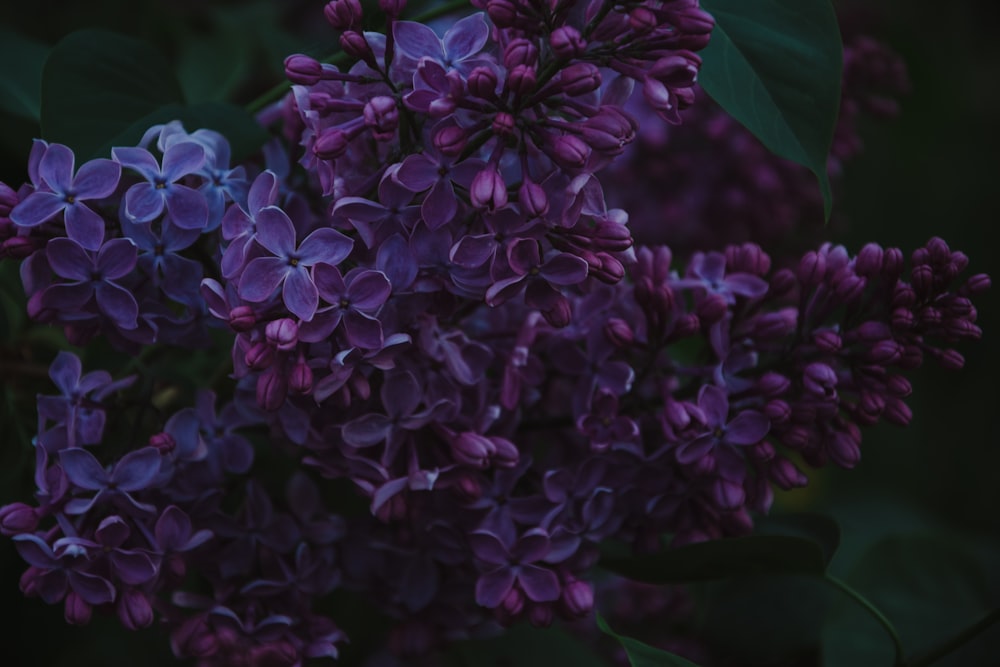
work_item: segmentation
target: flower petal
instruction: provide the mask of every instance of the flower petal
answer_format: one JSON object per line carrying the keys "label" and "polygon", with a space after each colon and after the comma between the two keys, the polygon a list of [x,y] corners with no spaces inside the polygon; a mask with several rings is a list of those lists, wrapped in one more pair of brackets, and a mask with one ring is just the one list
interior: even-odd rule
{"label": "flower petal", "polygon": [[271,170],[264,170],[254,181],[250,188],[247,199],[247,205],[250,215],[255,217],[258,212],[265,207],[273,205],[277,201],[279,190],[279,185],[276,175]]}
{"label": "flower petal", "polygon": [[348,296],[352,307],[364,311],[372,311],[384,304],[391,292],[391,285],[386,275],[382,271],[366,270],[356,275],[352,281],[348,290]]}
{"label": "flower petal", "polygon": [[97,267],[105,279],[115,279],[125,276],[133,270],[136,264],[137,248],[129,239],[115,239],[110,241],[101,248],[97,258]]}
{"label": "flower petal", "polygon": [[125,214],[137,223],[149,222],[161,214],[164,207],[165,191],[154,187],[151,183],[145,182],[133,185],[125,194]]}
{"label": "flower petal", "polygon": [[411,58],[418,59],[422,57],[428,57],[440,60],[444,59],[445,53],[441,41],[432,29],[420,23],[409,21],[396,21],[393,25],[393,37],[398,48]]}
{"label": "flower petal", "polygon": [[347,312],[344,317],[344,331],[349,343],[353,346],[368,350],[379,350],[383,344],[383,332],[381,323],[378,319],[352,309]]}
{"label": "flower petal", "polygon": [[65,225],[68,237],[80,243],[87,250],[99,250],[103,242],[105,234],[105,220],[98,214],[84,204],[79,202],[67,207],[65,215]]}
{"label": "flower petal", "polygon": [[343,424],[342,435],[346,443],[354,447],[367,447],[379,444],[385,440],[392,431],[392,422],[384,414],[370,413]]}
{"label": "flower petal", "polygon": [[738,415],[727,424],[723,441],[729,444],[742,445],[748,445],[755,444],[763,439],[770,429],[770,421],[761,413],[751,410],[745,410]]}
{"label": "flower petal", "polygon": [[168,183],[173,183],[181,177],[195,172],[205,163],[206,155],[204,148],[197,143],[190,141],[182,141],[171,145],[164,151],[162,165],[162,175]]}
{"label": "flower petal", "polygon": [[291,220],[283,210],[275,206],[267,206],[256,213],[257,242],[274,255],[287,258],[296,251],[296,234],[294,226]]}
{"label": "flower petal", "polygon": [[533,565],[521,565],[517,575],[517,579],[529,599],[535,602],[550,602],[559,599],[561,591],[558,577],[555,572],[549,569]]}
{"label": "flower petal", "polygon": [[302,263],[309,266],[319,263],[338,264],[348,256],[353,248],[353,241],[348,237],[334,229],[320,228],[313,232],[303,240],[297,252],[299,258]]}
{"label": "flower petal", "polygon": [[305,267],[300,265],[291,269],[287,274],[282,293],[284,301],[290,312],[303,321],[311,320],[315,313],[318,305],[319,295],[316,287],[309,275]]}
{"label": "flower petal", "polygon": [[158,450],[152,447],[146,447],[126,454],[116,465],[110,476],[110,480],[118,489],[128,492],[133,492],[143,490],[151,483],[160,471],[161,456]]}
{"label": "flower petal", "polygon": [[94,262],[88,252],[75,241],[65,238],[55,238],[48,242],[46,249],[46,255],[53,271],[61,277],[73,280],[86,281],[91,280],[91,274],[94,268]]}
{"label": "flower petal", "polygon": [[119,285],[104,281],[95,287],[96,299],[99,309],[122,329],[131,330],[137,328],[138,305],[132,293]]}
{"label": "flower petal", "polygon": [[10,218],[15,224],[25,227],[33,227],[48,221],[69,205],[62,195],[50,192],[44,192],[36,191],[29,195],[11,211]]}
{"label": "flower petal", "polygon": [[199,229],[204,229],[208,223],[209,215],[209,209],[205,196],[201,192],[185,186],[173,184],[165,188],[166,193],[165,198],[166,206],[174,225],[182,229],[190,230]]}
{"label": "flower petal", "polygon": [[60,464],[70,482],[76,487],[87,490],[96,491],[105,488],[110,480],[108,473],[90,452],[81,448],[70,448],[59,452]]}
{"label": "flower petal", "polygon": [[489,36],[489,28],[480,11],[467,17],[455,23],[444,35],[443,43],[447,59],[453,63],[467,58],[481,51]]}
{"label": "flower petal", "polygon": [[513,587],[515,580],[515,574],[510,568],[502,566],[480,576],[476,583],[475,592],[475,597],[477,604],[490,609],[498,607],[508,595]]}
{"label": "flower petal", "polygon": [[68,194],[72,188],[72,179],[74,167],[74,155],[71,149],[61,144],[51,144],[41,159],[39,166],[39,175],[57,194]]}
{"label": "flower petal", "polygon": [[114,193],[120,180],[121,172],[121,165],[114,161],[102,158],[89,161],[81,166],[73,181],[73,188],[76,198],[83,200],[103,199]]}
{"label": "flower petal", "polygon": [[243,273],[238,288],[239,296],[247,301],[254,302],[265,301],[270,297],[285,278],[291,269],[287,261],[274,257],[258,257],[249,263]]}

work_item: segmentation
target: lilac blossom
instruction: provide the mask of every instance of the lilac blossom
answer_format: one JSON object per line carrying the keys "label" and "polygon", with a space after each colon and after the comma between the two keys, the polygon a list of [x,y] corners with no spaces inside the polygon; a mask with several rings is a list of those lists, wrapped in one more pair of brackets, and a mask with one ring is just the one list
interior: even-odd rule
{"label": "lilac blossom", "polygon": [[166,147],[163,152],[162,168],[150,152],[142,148],[116,148],[111,151],[114,159],[124,167],[138,172],[146,181],[131,186],[125,194],[125,214],[137,223],[149,222],[160,216],[165,207],[175,224],[182,229],[204,229],[209,221],[209,209],[204,195],[185,185],[176,182],[185,176],[197,172],[205,162],[206,155],[204,147],[192,142],[179,142]]}
{"label": "lilac blossom", "polygon": [[115,239],[108,242],[95,254],[84,249],[79,243],[67,238],[59,238],[51,241],[47,246],[46,255],[53,270],[57,275],[71,282],[53,284],[42,293],[42,300],[47,307],[60,310],[72,311],[82,309],[93,297],[100,312],[122,329],[133,329],[137,327],[138,305],[132,293],[116,281],[132,273],[137,261],[137,249],[134,243],[126,239]]}
{"label": "lilac blossom", "polygon": [[112,160],[98,159],[87,162],[74,174],[74,154],[68,147],[60,144],[49,144],[38,165],[38,177],[48,189],[38,189],[18,204],[10,213],[10,218],[15,224],[27,227],[34,227],[54,218],[58,213],[63,212],[67,235],[86,249],[95,251],[100,248],[105,236],[105,220],[84,202],[104,199],[113,194],[117,187],[121,174],[121,166]]}

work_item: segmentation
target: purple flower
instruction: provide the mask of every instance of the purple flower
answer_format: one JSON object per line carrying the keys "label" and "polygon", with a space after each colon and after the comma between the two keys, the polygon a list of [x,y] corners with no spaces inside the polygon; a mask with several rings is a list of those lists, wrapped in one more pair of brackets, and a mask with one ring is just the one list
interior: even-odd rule
{"label": "purple flower", "polygon": [[726,256],[720,253],[711,252],[709,253],[696,253],[691,259],[687,269],[687,278],[671,280],[671,286],[685,288],[702,288],[713,294],[721,295],[729,305],[735,302],[735,296],[743,296],[752,299],[759,299],[767,293],[768,283],[758,276],[746,273],[726,273]]}
{"label": "purple flower", "polygon": [[414,60],[429,58],[449,69],[454,67],[465,73],[479,62],[472,58],[481,51],[489,37],[489,28],[482,13],[475,13],[457,22],[445,33],[443,40],[439,38],[431,28],[419,23],[408,21],[396,21],[393,25],[393,36],[398,49],[406,56]]}
{"label": "purple flower", "polygon": [[320,228],[307,236],[297,247],[295,227],[286,213],[274,205],[258,210],[256,243],[269,252],[272,256],[258,257],[249,262],[240,279],[239,295],[248,301],[259,302],[267,300],[279,286],[283,286],[282,297],[289,311],[304,321],[312,320],[318,306],[319,294],[308,268],[320,263],[336,265],[349,255],[353,246],[353,241],[339,232],[329,228]]}
{"label": "purple flower", "polygon": [[116,190],[121,174],[121,165],[106,159],[96,159],[82,165],[74,177],[74,154],[69,148],[60,144],[50,144],[38,164],[38,176],[52,191],[37,190],[24,199],[11,213],[10,219],[20,226],[33,227],[51,219],[61,211],[65,211],[65,225],[68,236],[88,250],[98,250],[103,242],[105,233],[105,220],[82,202],[90,200],[98,200],[108,197]]}
{"label": "purple flower", "polygon": [[517,585],[529,599],[535,602],[549,602],[558,599],[561,591],[558,577],[553,570],[533,564],[544,560],[551,548],[549,537],[544,530],[536,528],[527,531],[510,547],[495,534],[484,531],[475,531],[468,536],[470,547],[478,560],[494,567],[481,574],[476,583],[475,594],[477,604],[491,609],[498,607]]}
{"label": "purple flower", "polygon": [[32,534],[23,534],[12,537],[17,549],[22,558],[37,569],[31,579],[33,589],[46,603],[53,604],[62,600],[68,590],[72,590],[90,605],[99,605],[111,602],[115,596],[114,586],[107,579],[81,570],[89,561],[86,550],[77,545],[64,543],[58,539],[52,548],[40,538]]}
{"label": "purple flower", "polygon": [[[368,350],[380,349],[383,343],[383,331],[380,321],[368,313],[376,313],[389,297],[391,286],[385,274],[379,271],[356,268],[342,276],[338,268],[327,264],[317,264],[313,270],[313,278],[321,297],[331,306],[319,309],[312,324],[322,333],[319,338],[326,338],[342,321],[345,335],[350,345]],[[305,340],[316,340],[314,336]]]}
{"label": "purple flower", "polygon": [[182,177],[197,172],[203,165],[206,159],[204,147],[192,142],[178,142],[167,147],[163,154],[162,169],[150,152],[142,148],[122,147],[112,149],[113,157],[123,166],[138,172],[146,181],[132,186],[125,194],[125,212],[128,217],[139,223],[152,221],[162,213],[165,207],[177,226],[184,229],[205,229],[209,219],[209,209],[204,195],[196,190],[177,183]]}
{"label": "purple flower", "polygon": [[718,448],[724,445],[746,446],[755,444],[763,439],[770,429],[769,420],[759,412],[748,410],[742,411],[729,421],[729,400],[725,391],[714,385],[704,385],[698,394],[698,406],[705,416],[705,425],[708,431],[702,435],[681,444],[676,451],[676,459],[681,464],[688,465],[696,462]]}
{"label": "purple flower", "polygon": [[123,234],[135,243],[139,252],[137,264],[167,296],[182,304],[193,305],[200,300],[199,289],[203,269],[200,263],[182,256],[178,253],[191,246],[200,236],[199,230],[179,228],[168,216],[162,222],[159,232],[155,232],[152,225],[133,223],[123,219],[121,223]]}
{"label": "purple flower", "polygon": [[428,191],[421,206],[421,215],[426,225],[433,231],[450,222],[455,216],[458,210],[458,202],[453,183],[468,188],[477,174],[484,166],[481,160],[471,159],[456,163],[454,159],[429,148],[422,153],[416,153],[409,156],[402,162],[396,177],[398,182],[413,193]]}
{"label": "purple flower", "polygon": [[274,172],[267,170],[256,177],[249,190],[245,207],[242,203],[228,207],[222,219],[222,237],[230,242],[223,255],[221,262],[222,275],[227,278],[237,275],[244,264],[250,243],[256,236],[256,217],[263,208],[276,205],[279,195],[279,182]]}
{"label": "purple flower", "polygon": [[89,498],[74,498],[67,503],[65,510],[68,515],[84,514],[100,500],[112,499],[127,510],[146,512],[155,512],[154,506],[137,501],[131,494],[148,488],[159,472],[161,459],[159,451],[151,446],[127,453],[110,471],[104,468],[93,455],[84,449],[76,448],[64,450],[60,453],[60,462],[67,477],[74,486],[85,491],[96,491],[95,495]]}
{"label": "purple flower", "polygon": [[133,329],[137,328],[138,305],[133,294],[115,281],[127,275],[134,269],[137,259],[136,246],[128,239],[114,239],[103,245],[96,256],[71,239],[57,238],[49,242],[46,252],[49,263],[56,275],[74,282],[54,284],[46,289],[42,298],[45,305],[58,311],[71,312],[81,309],[94,296],[99,310],[122,329]]}

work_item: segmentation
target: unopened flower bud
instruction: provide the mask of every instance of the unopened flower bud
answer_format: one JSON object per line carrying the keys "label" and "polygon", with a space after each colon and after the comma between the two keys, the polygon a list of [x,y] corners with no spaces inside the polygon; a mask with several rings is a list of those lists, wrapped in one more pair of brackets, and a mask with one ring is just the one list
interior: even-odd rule
{"label": "unopened flower bud", "polygon": [[499,28],[508,28],[513,26],[518,16],[518,12],[516,7],[511,0],[488,0],[486,4],[486,10],[489,17],[494,24]]}
{"label": "unopened flower bud", "polygon": [[790,418],[792,413],[791,409],[787,402],[779,399],[775,399],[768,402],[763,409],[763,414],[774,424],[786,423]]}
{"label": "unopened flower bud", "polygon": [[458,155],[463,151],[467,144],[467,136],[464,129],[455,125],[450,125],[442,128],[436,132],[433,138],[434,146],[444,155],[453,157]]}
{"label": "unopened flower bud", "polygon": [[475,176],[470,187],[470,198],[474,206],[492,211],[505,207],[508,202],[508,197],[506,185],[495,165],[488,165]]}
{"label": "unopened flower bud", "polygon": [[883,254],[882,263],[882,273],[883,277],[890,281],[894,281],[898,279],[903,272],[904,258],[902,251],[898,248],[893,247],[885,250]]}
{"label": "unopened flower bud", "polygon": [[809,251],[804,255],[800,261],[798,269],[798,276],[801,283],[805,286],[810,287],[819,284],[824,278],[826,271],[826,260],[825,256],[814,251]]}
{"label": "unopened flower bud", "polygon": [[320,134],[313,145],[313,153],[318,157],[324,160],[333,160],[339,158],[346,152],[350,142],[350,136],[345,132],[337,128],[331,128]]}
{"label": "unopened flower bud", "polygon": [[622,348],[629,347],[634,341],[634,335],[632,329],[627,322],[619,318],[610,318],[604,326],[604,331],[609,340],[615,345]]}
{"label": "unopened flower bud", "polygon": [[768,469],[768,476],[777,486],[785,490],[789,490],[806,486],[808,479],[792,462],[787,459],[781,458],[773,461]]}
{"label": "unopened flower bud", "polygon": [[594,606],[594,597],[593,590],[589,583],[578,580],[574,580],[563,587],[561,600],[563,607],[570,616],[580,618],[587,616],[592,610]]}
{"label": "unopened flower bud", "polygon": [[577,57],[583,53],[587,46],[587,42],[576,28],[568,25],[565,25],[551,32],[550,39],[550,44],[554,54],[560,58],[567,59]]}
{"label": "unopened flower bud", "polygon": [[298,326],[295,321],[289,318],[281,318],[272,321],[267,324],[265,328],[265,335],[269,343],[276,347],[278,350],[287,351],[292,349],[298,344]]}
{"label": "unopened flower bud", "polygon": [[365,36],[361,33],[353,30],[349,30],[341,35],[339,41],[342,49],[350,56],[361,60],[374,69],[378,69],[378,65],[373,51]]}
{"label": "unopened flower bud", "polygon": [[390,141],[394,136],[399,123],[399,112],[395,100],[388,96],[376,96],[367,102],[363,111],[366,126],[373,130],[373,137],[378,141]]}
{"label": "unopened flower bud", "polygon": [[515,123],[513,116],[511,114],[504,112],[498,112],[495,116],[491,126],[494,133],[500,136],[505,136],[509,135],[514,131]]}
{"label": "unopened flower bud", "polygon": [[244,361],[249,368],[253,370],[258,370],[269,367],[273,362],[275,354],[274,348],[268,344],[263,342],[259,342],[251,346],[244,356]]}
{"label": "unopened flower bud", "polygon": [[128,588],[120,592],[116,607],[118,618],[127,629],[134,630],[150,626],[153,621],[153,611],[149,601],[144,593],[134,588]]}
{"label": "unopened flower bud", "polygon": [[547,628],[554,622],[554,612],[552,605],[544,603],[534,603],[528,611],[528,619],[532,626],[539,628]]}
{"label": "unopened flower bud", "polygon": [[561,328],[566,326],[570,323],[572,315],[572,308],[567,298],[560,294],[559,296],[550,307],[542,312],[544,318],[550,325],[556,328]]}
{"label": "unopened flower bud", "polygon": [[842,345],[841,337],[835,332],[831,330],[816,331],[813,335],[813,341],[820,350],[827,353],[836,353],[841,349]]}
{"label": "unopened flower bud", "polygon": [[390,17],[396,18],[401,15],[407,4],[407,0],[379,0],[378,4],[381,10]]}
{"label": "unopened flower bud", "polygon": [[933,287],[934,275],[932,267],[927,264],[923,264],[914,267],[911,272],[911,284],[918,294],[925,295],[929,294]]}
{"label": "unopened flower bud", "polygon": [[806,390],[815,395],[821,397],[832,398],[836,397],[836,388],[838,381],[835,371],[829,366],[822,363],[817,362],[808,365],[805,370],[803,376],[803,382]]}
{"label": "unopened flower bud", "polygon": [[177,444],[175,439],[168,433],[164,432],[160,432],[152,435],[149,439],[149,445],[159,451],[161,455],[168,454],[176,449]]}
{"label": "unopened flower bud", "polygon": [[523,595],[518,588],[515,587],[510,590],[501,603],[501,607],[504,611],[512,616],[516,616],[520,614],[523,609],[525,600]]}
{"label": "unopened flower bud", "polygon": [[248,306],[242,305],[233,308],[229,314],[229,324],[232,329],[237,332],[244,332],[248,331],[254,327],[256,323],[256,316],[252,308]]}
{"label": "unopened flower bud", "polygon": [[899,426],[907,426],[912,419],[912,411],[906,403],[899,399],[894,397],[887,397],[885,409],[882,414],[886,421]]}
{"label": "unopened flower bud", "polygon": [[757,382],[757,390],[765,396],[770,397],[778,396],[783,394],[788,390],[791,385],[790,380],[783,375],[773,371],[766,371]]}
{"label": "unopened flower bud", "polygon": [[488,468],[492,457],[496,452],[496,448],[489,438],[473,432],[462,432],[451,443],[452,454],[456,462],[477,468],[484,469]]}
{"label": "unopened flower bud", "polygon": [[287,395],[288,387],[286,379],[272,368],[258,377],[256,387],[256,396],[257,404],[263,409],[267,411],[274,411],[281,407],[284,402]]}
{"label": "unopened flower bud", "polygon": [[292,368],[288,380],[290,390],[299,394],[306,394],[310,393],[313,387],[313,380],[314,378],[312,370],[304,360],[299,360]]}
{"label": "unopened flower bud", "polygon": [[725,315],[728,309],[728,305],[724,297],[718,294],[708,294],[696,305],[696,313],[701,321],[706,325],[710,325],[721,320]]}
{"label": "unopened flower bud", "polygon": [[64,603],[64,618],[68,625],[84,626],[89,624],[92,616],[92,608],[90,604],[85,601],[75,591],[71,590],[67,593]]}
{"label": "unopened flower bud", "polygon": [[321,80],[323,71],[322,64],[313,58],[302,54],[294,54],[287,57],[284,62],[285,76],[291,83],[300,85],[309,86],[315,85]]}
{"label": "unopened flower bud", "polygon": [[644,35],[654,30],[659,24],[655,14],[648,8],[641,6],[632,10],[629,15],[629,26],[633,31],[639,35]]}
{"label": "unopened flower bud", "polygon": [[359,0],[333,0],[324,7],[324,14],[327,20],[335,30],[341,31],[354,30],[361,26],[362,16],[362,8]]}
{"label": "unopened flower bud", "polygon": [[512,70],[519,66],[529,66],[533,68],[537,63],[538,59],[538,52],[537,48],[533,42],[527,39],[521,38],[517,38],[510,41],[504,49],[503,60],[504,67],[509,70]]}
{"label": "unopened flower bud", "polygon": [[20,502],[16,502],[3,506],[0,510],[0,534],[7,536],[32,532],[37,528],[39,518],[37,509]]}
{"label": "unopened flower bud", "polygon": [[965,364],[964,356],[956,350],[952,349],[946,349],[937,358],[938,363],[945,369],[957,371],[962,369]]}
{"label": "unopened flower bud", "polygon": [[882,267],[884,252],[881,246],[876,243],[867,243],[858,254],[855,261],[855,270],[857,274],[868,278],[872,278],[880,274]]}
{"label": "unopened flower bud", "polygon": [[467,84],[469,92],[472,96],[490,100],[496,98],[496,90],[498,83],[498,79],[496,74],[491,68],[480,66],[473,69],[470,73],[467,80]]}
{"label": "unopened flower bud", "polygon": [[537,73],[535,67],[530,65],[518,65],[509,71],[507,82],[511,91],[518,95],[527,95],[535,89],[537,80]]}
{"label": "unopened flower bud", "polygon": [[522,213],[530,218],[536,218],[544,216],[549,211],[549,201],[543,187],[529,179],[525,178],[520,186],[518,190],[518,202]]}

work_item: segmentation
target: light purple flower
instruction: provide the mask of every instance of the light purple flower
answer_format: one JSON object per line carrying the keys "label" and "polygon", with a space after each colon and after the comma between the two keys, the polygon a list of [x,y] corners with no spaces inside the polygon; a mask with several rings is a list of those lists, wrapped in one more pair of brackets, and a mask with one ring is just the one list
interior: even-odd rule
{"label": "light purple flower", "polygon": [[123,166],[139,173],[146,181],[134,185],[125,193],[125,214],[137,223],[151,222],[166,209],[177,226],[184,229],[204,229],[209,221],[209,208],[204,195],[196,190],[177,183],[184,176],[195,173],[204,165],[206,158],[205,150],[201,145],[191,142],[178,142],[167,147],[163,152],[162,168],[150,152],[142,148],[130,147],[112,148],[113,157]]}
{"label": "light purple flower", "polygon": [[114,239],[103,245],[96,256],[71,239],[57,238],[49,242],[46,253],[50,266],[57,275],[73,282],[54,284],[47,288],[42,296],[43,303],[48,307],[65,312],[72,312],[83,308],[91,298],[95,296],[99,310],[121,328],[128,330],[137,328],[138,305],[132,293],[120,285],[116,281],[132,272],[137,262],[137,247],[128,239]]}

